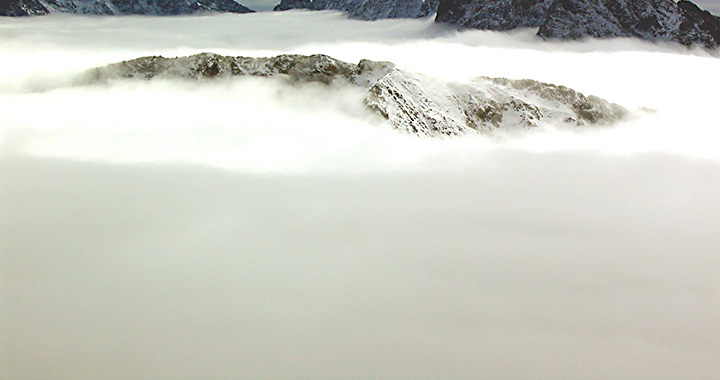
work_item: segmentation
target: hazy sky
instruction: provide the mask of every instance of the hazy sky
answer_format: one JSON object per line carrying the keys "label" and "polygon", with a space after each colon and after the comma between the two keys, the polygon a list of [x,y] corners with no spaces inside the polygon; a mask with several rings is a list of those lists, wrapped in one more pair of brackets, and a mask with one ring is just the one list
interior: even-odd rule
{"label": "hazy sky", "polygon": [[[478,379],[665,379],[716,380],[720,368],[720,214],[720,133],[716,126],[720,60],[707,52],[633,40],[543,42],[530,31],[460,33],[425,20],[354,21],[333,13],[295,12],[167,18],[58,16],[0,20],[0,300],[0,378],[7,379]],[[284,53],[323,53],[354,62],[362,58],[393,61],[402,69],[457,82],[479,75],[540,79],[601,96],[631,109],[633,117],[613,127],[578,131],[545,130],[514,137],[426,139],[399,133],[362,107],[362,91],[345,87],[300,86],[259,78],[207,82],[159,81],[76,86],[72,78],[87,68],[149,54],[180,55],[203,51],[254,57]]]}
{"label": "hazy sky", "polygon": [[273,9],[275,5],[279,4],[280,1],[274,0],[246,0],[242,1],[238,1],[242,4],[256,11],[268,11]]}

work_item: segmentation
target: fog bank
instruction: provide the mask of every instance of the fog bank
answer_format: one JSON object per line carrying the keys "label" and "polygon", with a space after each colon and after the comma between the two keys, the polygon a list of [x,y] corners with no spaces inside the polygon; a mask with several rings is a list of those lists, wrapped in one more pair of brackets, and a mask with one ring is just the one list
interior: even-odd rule
{"label": "fog bank", "polygon": [[712,379],[718,373],[720,290],[717,188],[720,184],[717,165],[652,155],[610,159],[584,154],[496,153],[483,164],[459,174],[285,177],[251,176],[183,166],[110,166],[46,160],[5,160],[1,175],[14,180],[5,186],[2,229],[8,235],[1,282],[6,302],[2,367],[8,378],[179,378],[349,378],[404,379],[444,377],[458,379],[594,378],[603,379]]}
{"label": "fog bank", "polygon": [[[353,21],[333,12],[287,12],[258,14],[152,18],[59,16],[0,20],[0,338],[0,379],[301,379],[334,378],[375,379],[717,379],[720,353],[720,158],[716,108],[720,60],[707,52],[632,40],[541,42],[528,29],[506,33],[471,31],[459,33],[424,20]],[[292,85],[273,79],[243,78],[224,81],[121,81],[92,86],[75,86],[73,78],[85,69],[143,55],[185,55],[204,51],[233,55],[264,56],[283,53],[326,54],[352,62],[364,58],[393,61],[402,69],[456,82],[480,75],[533,79],[560,84],[619,103],[632,111],[632,117],[610,128],[561,131],[552,126],[524,135],[427,139],[399,133],[362,106],[363,91],[342,86]]]}

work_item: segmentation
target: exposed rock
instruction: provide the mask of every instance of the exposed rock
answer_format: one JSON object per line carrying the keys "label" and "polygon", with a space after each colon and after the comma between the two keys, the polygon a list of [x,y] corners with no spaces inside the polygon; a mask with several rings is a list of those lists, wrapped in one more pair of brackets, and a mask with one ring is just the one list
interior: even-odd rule
{"label": "exposed rock", "polygon": [[710,12],[703,10],[693,3],[689,1],[682,0],[677,3],[687,21],[680,25],[680,32],[677,37],[677,41],[686,45],[699,44],[711,48],[715,48],[720,46],[720,18],[711,14]]}
{"label": "exposed rock", "polygon": [[248,13],[253,11],[232,0],[146,0],[142,1],[130,0],[8,0],[8,9],[13,11],[3,12],[4,7],[0,5],[0,15],[9,16],[16,16],[39,15],[51,13],[63,13],[109,15],[173,15],[190,14],[200,12],[217,12]]}
{"label": "exposed rock", "polygon": [[338,10],[349,14],[351,18],[366,20],[373,20],[395,18],[416,18],[425,17],[434,14],[437,9],[439,0],[282,0],[273,10],[280,11],[295,9],[324,10]]}
{"label": "exposed rock", "polygon": [[538,35],[547,38],[565,39],[631,37],[654,41],[672,41],[687,45],[697,45],[709,48],[717,48],[720,44],[720,19],[690,2],[682,0],[677,3],[673,0],[440,0],[436,21],[466,27],[493,30],[506,30],[522,27],[539,27]]}
{"label": "exposed rock", "polygon": [[671,0],[555,0],[548,10],[545,22],[540,28],[538,35],[549,38],[576,39],[587,37],[603,38],[614,37],[634,37],[654,41],[660,40],[677,42],[687,45],[697,44],[709,48],[718,48],[718,35],[712,36],[713,26],[716,34],[720,22],[714,17],[701,11],[693,3],[685,2],[680,5]]}
{"label": "exposed rock", "polygon": [[329,84],[339,81],[361,86],[369,86],[395,68],[392,63],[362,60],[357,64],[352,64],[324,55],[282,55],[264,58],[237,57],[223,56],[211,53],[203,53],[186,57],[168,58],[160,56],[145,57],[113,64],[88,71],[82,77],[82,82],[91,83],[126,78],[190,78],[194,79],[225,78],[235,76],[281,77],[293,82],[317,82]]}
{"label": "exposed rock", "polygon": [[492,30],[507,30],[522,27],[537,27],[542,24],[546,12],[552,0],[441,0],[438,7],[436,21],[444,23],[454,24],[464,27]]}
{"label": "exposed rock", "polygon": [[626,109],[593,96],[588,97],[566,87],[553,85],[530,80],[512,80],[501,78],[479,77],[468,83],[444,83],[423,76],[410,74],[399,70],[393,70],[370,87],[370,95],[365,99],[366,106],[379,112],[398,129],[412,133],[429,136],[444,135],[459,135],[476,132],[490,134],[497,130],[508,131],[539,127],[549,122],[556,125],[581,126],[588,124],[607,124],[620,120],[626,113]]}
{"label": "exposed rock", "polygon": [[188,57],[166,58],[157,56],[140,58],[90,70],[83,75],[80,82],[87,84],[129,78],[175,78],[204,79],[242,76],[279,77],[293,83],[317,82],[329,85],[343,84],[362,87],[369,91],[364,103],[367,108],[376,112],[388,120],[397,129],[422,136],[444,136],[477,133],[489,134],[499,130],[514,130],[539,127],[548,123],[573,127],[588,125],[609,124],[622,118],[628,112],[619,106],[593,96],[585,96],[569,88],[528,80],[479,77],[467,83],[448,83],[397,69],[392,63],[363,60],[356,64],[347,63],[324,55],[283,55],[266,58],[230,57],[208,53]]}
{"label": "exposed rock", "polygon": [[49,13],[49,10],[41,3],[37,0],[0,0],[0,16],[18,16],[39,15],[43,15]]}

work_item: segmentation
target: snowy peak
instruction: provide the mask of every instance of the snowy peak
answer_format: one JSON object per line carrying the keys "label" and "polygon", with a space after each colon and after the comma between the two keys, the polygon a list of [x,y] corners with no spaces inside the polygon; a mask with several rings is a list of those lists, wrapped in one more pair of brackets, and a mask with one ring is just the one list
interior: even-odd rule
{"label": "snowy peak", "polygon": [[622,118],[627,113],[622,107],[593,96],[587,97],[569,88],[530,80],[513,80],[502,78],[478,77],[467,83],[442,82],[425,76],[393,70],[373,85],[365,102],[366,106],[378,112],[390,121],[396,129],[415,134],[428,136],[447,135],[461,135],[471,133],[491,134],[496,131],[510,131],[541,127],[549,123],[559,126],[576,127],[587,125],[609,124]]}
{"label": "snowy peak", "polygon": [[104,15],[174,15],[189,14],[201,12],[217,12],[248,13],[253,11],[232,0],[178,0],[174,1],[162,0],[146,0],[142,1],[126,0],[9,0],[7,8],[0,7],[0,16],[16,16],[39,15],[51,13],[66,13]]}
{"label": "snowy peak", "polygon": [[395,67],[392,63],[362,60],[356,65],[322,55],[284,55],[262,58],[230,57],[207,53],[187,57],[169,58],[156,56],[140,58],[90,70],[79,79],[79,83],[86,84],[133,78],[149,80],[155,78],[211,79],[241,76],[276,77],[294,83],[322,83],[329,86],[344,85],[358,86],[367,90],[363,106],[388,120],[395,129],[422,136],[447,136],[471,134],[491,134],[497,131],[510,131],[541,127],[547,124],[572,127],[609,124],[623,118],[627,111],[619,106],[593,96],[586,96],[566,87],[527,80],[479,77],[465,83],[444,82],[423,75],[406,72]]}
{"label": "snowy peak", "polygon": [[379,19],[402,18],[417,18],[429,16],[436,12],[439,0],[283,0],[273,9],[276,11],[282,11],[294,9],[323,10],[337,10],[349,14],[351,18],[366,20],[370,21]]}

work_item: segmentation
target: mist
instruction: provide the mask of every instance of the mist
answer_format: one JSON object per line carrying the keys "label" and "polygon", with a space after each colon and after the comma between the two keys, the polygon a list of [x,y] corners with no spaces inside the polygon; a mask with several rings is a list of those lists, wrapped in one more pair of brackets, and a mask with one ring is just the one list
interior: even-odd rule
{"label": "mist", "polygon": [[[541,41],[529,29],[510,32],[459,31],[434,24],[431,19],[360,22],[334,12],[292,12],[157,18],[56,16],[0,20],[0,274],[0,377],[10,379],[256,379],[260,378],[451,379],[714,379],[720,371],[720,199],[720,161],[715,92],[720,84],[718,54],[679,46],[622,39],[573,42]],[[292,85],[272,79],[122,81],[79,87],[73,79],[86,69],[144,55],[179,56],[205,51],[231,55],[325,54],[354,63],[363,58],[392,61],[400,68],[450,81],[466,81],[475,76],[530,78],[563,85],[619,103],[631,111],[630,118],[610,127],[566,131],[552,126],[522,134],[431,139],[394,132],[388,122],[362,107],[363,90],[337,85]]]}

